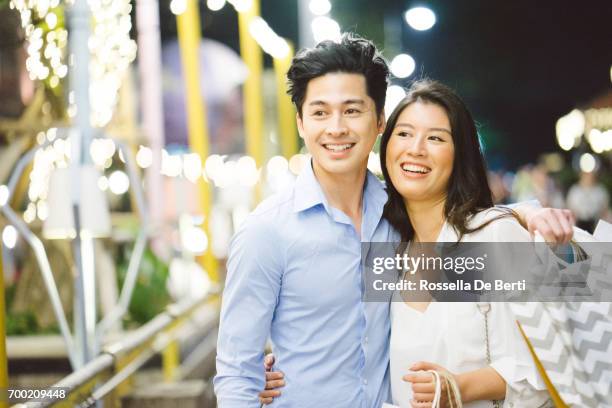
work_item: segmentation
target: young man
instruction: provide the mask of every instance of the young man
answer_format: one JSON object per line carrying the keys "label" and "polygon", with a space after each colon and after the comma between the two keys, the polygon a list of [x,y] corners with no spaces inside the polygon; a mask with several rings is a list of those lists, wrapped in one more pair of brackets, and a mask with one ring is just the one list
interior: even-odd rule
{"label": "young man", "polygon": [[[361,241],[391,242],[395,234],[381,216],[387,196],[382,185],[375,176],[367,171],[367,159],[378,134],[382,132],[385,123],[383,110],[387,85],[388,67],[372,43],[354,35],[345,34],[340,43],[322,42],[313,49],[302,50],[294,59],[288,73],[291,97],[297,108],[298,130],[312,156],[312,163],[304,169],[292,187],[264,201],[240,227],[231,244],[226,285],[224,292],[217,352],[217,375],[214,382],[219,408],[242,408],[259,407],[258,393],[264,388],[263,350],[269,335],[278,364],[275,369],[283,372],[285,381],[281,396],[274,401],[276,407],[330,407],[379,408],[389,397],[388,364],[389,334],[389,304],[362,302]],[[545,213],[532,224],[549,220],[563,241],[566,223],[554,223],[556,214]]]}

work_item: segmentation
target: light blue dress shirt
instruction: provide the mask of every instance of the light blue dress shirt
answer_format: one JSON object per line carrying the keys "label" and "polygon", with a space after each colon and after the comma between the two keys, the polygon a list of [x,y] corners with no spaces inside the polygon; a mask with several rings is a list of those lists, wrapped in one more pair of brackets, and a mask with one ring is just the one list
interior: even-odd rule
{"label": "light blue dress shirt", "polygon": [[276,359],[274,369],[284,372],[286,385],[270,407],[301,408],[315,407],[378,408],[389,399],[389,338],[390,324],[388,303],[362,303],[361,242],[373,241],[384,242],[393,240],[391,226],[381,218],[386,196],[382,183],[368,171],[363,195],[361,237],[347,215],[329,205],[309,164],[301,173],[292,187],[267,199],[252,213],[238,230],[231,243],[221,314],[214,385],[220,408],[259,408],[258,394],[264,387],[263,352],[266,341],[270,337]]}

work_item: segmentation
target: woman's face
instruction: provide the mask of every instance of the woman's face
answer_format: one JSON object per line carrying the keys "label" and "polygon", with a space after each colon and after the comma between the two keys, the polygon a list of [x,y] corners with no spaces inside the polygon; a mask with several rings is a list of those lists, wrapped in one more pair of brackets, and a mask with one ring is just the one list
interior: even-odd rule
{"label": "woman's face", "polygon": [[454,159],[454,146],[449,119],[444,108],[436,104],[417,101],[407,106],[400,114],[391,135],[387,146],[386,165],[391,182],[405,201],[435,201],[444,200],[452,172]]}

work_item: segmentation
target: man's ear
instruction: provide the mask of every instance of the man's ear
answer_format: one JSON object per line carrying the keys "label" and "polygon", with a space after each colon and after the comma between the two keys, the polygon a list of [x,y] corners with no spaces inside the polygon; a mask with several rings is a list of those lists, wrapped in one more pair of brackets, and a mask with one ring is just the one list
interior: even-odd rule
{"label": "man's ear", "polygon": [[380,134],[384,132],[386,125],[386,117],[384,109],[383,109],[378,119],[378,133]]}
{"label": "man's ear", "polygon": [[299,113],[296,113],[296,122],[299,136],[303,139],[304,138],[303,133],[303,122],[301,117]]}

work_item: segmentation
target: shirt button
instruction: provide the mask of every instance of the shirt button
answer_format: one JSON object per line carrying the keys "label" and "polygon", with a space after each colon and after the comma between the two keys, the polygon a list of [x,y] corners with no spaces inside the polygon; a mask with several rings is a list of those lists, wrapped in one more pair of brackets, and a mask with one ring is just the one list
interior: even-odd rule
{"label": "shirt button", "polygon": [[365,337],[364,340],[365,344],[368,344],[368,337]]}
{"label": "shirt button", "polygon": [[368,383],[367,379],[364,379],[363,382],[364,385],[367,385]]}

